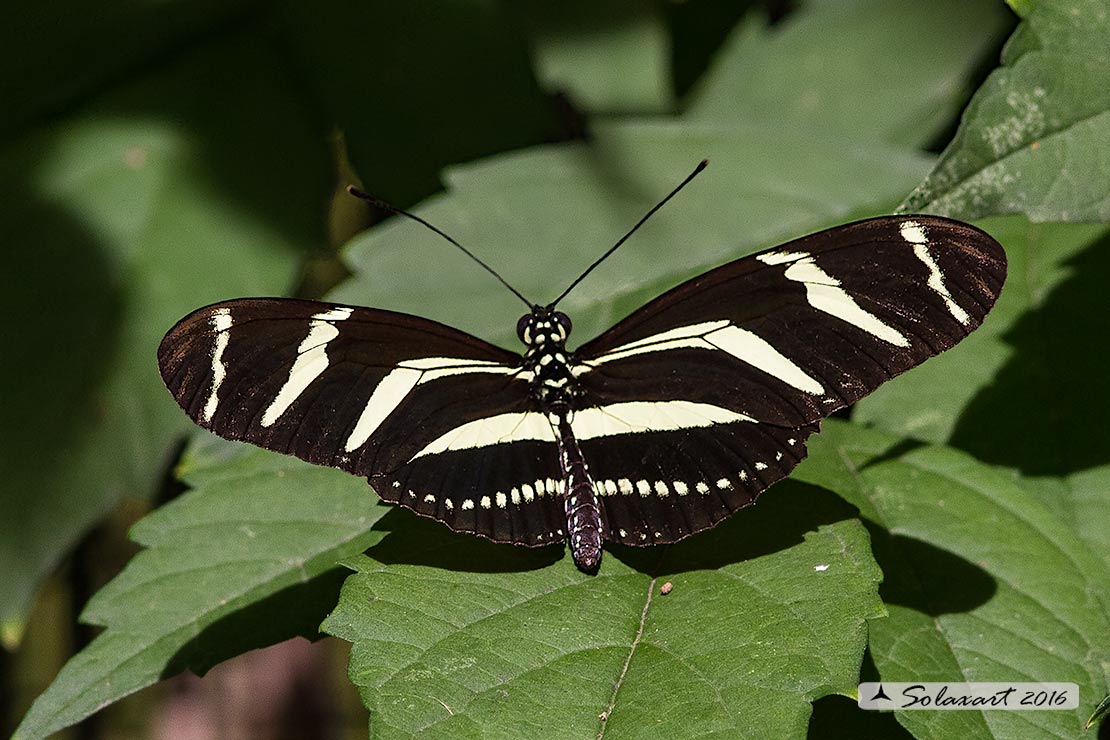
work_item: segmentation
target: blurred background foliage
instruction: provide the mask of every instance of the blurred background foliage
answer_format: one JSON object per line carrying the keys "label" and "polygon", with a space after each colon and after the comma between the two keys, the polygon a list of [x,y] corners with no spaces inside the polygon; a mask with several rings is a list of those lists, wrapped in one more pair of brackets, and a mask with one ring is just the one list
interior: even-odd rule
{"label": "blurred background foliage", "polygon": [[[76,722],[100,706],[187,668],[202,672],[225,658],[298,634],[314,637],[347,572],[334,564],[373,546],[378,562],[433,563],[387,543],[390,528],[444,543],[443,533],[403,519],[385,527],[365,485],[200,439],[176,469],[192,427],[164,392],[154,361],[155,346],[174,321],[199,305],[234,296],[296,294],[419,313],[514,348],[516,300],[429,233],[395,220],[364,232],[380,216],[341,192],[351,182],[401,207],[411,207],[470,246],[537,303],[549,300],[704,156],[713,164],[689,191],[566,301],[582,341],[662,289],[711,266],[810,230],[895,209],[912,190],[911,206],[966,218],[1018,213],[1043,222],[1107,222],[1107,113],[1104,59],[1107,20],[1097,1],[1063,3],[1082,19],[1074,29],[1032,1],[1016,6],[1026,18],[1006,50],[1011,66],[989,77],[1019,18],[996,0],[698,0],[317,2],[104,1],[92,7],[67,2],[22,5],[0,32],[0,229],[10,264],[0,279],[5,355],[0,371],[0,731],[11,731],[69,656],[87,647],[29,717],[26,738]],[[1110,411],[1082,394],[1085,379],[1106,375],[1097,355],[1068,353],[1076,342],[1104,335],[1104,319],[1090,314],[1108,267],[1102,226],[1032,226],[1021,217],[992,224],[1011,254],[1011,284],[994,323],[953,352],[860,405],[854,417],[910,441],[949,444],[1022,477],[1019,485],[1092,544],[1106,544],[1099,517],[1110,442],[1099,412],[1072,424],[1084,404]],[[243,487],[242,470],[265,475],[251,494],[286,524],[299,522],[299,509],[329,512],[326,533],[299,531],[292,547],[269,553],[306,569],[220,576],[244,586],[226,613],[215,609],[216,580],[145,592],[133,584],[165,579],[167,564],[228,549],[219,527],[242,503],[225,490]],[[356,737],[365,733],[365,713],[341,675],[346,650],[329,641],[316,653],[301,644],[259,670],[291,677],[272,705],[302,712],[279,723],[269,711],[265,737]],[[217,701],[193,706],[195,678],[134,697],[68,731],[70,737],[174,736],[173,727],[207,716],[251,671],[205,679]],[[809,731],[907,732],[892,721],[848,716],[839,698],[820,700]],[[111,628],[97,639],[75,616],[136,551],[125,530],[151,508],[172,501],[132,533],[148,550],[88,607],[85,621]],[[1048,432],[1023,433],[1014,398],[1035,399]],[[247,607],[273,623],[264,631],[228,619]],[[295,693],[303,675],[325,675],[333,690]],[[231,737],[237,710],[226,707],[214,736]],[[527,553],[521,568],[550,566],[551,555]],[[985,120],[957,131],[961,111],[986,79],[964,121]],[[874,510],[868,523],[892,527],[897,515]],[[330,631],[358,644],[357,628],[333,624]],[[878,616],[867,603],[844,626]],[[476,552],[476,562],[518,554]],[[361,577],[379,567],[351,560]],[[1036,346],[1048,335],[1055,362]],[[867,438],[868,455],[889,443]],[[185,520],[205,533],[183,535]],[[841,493],[866,514],[869,504]]]}

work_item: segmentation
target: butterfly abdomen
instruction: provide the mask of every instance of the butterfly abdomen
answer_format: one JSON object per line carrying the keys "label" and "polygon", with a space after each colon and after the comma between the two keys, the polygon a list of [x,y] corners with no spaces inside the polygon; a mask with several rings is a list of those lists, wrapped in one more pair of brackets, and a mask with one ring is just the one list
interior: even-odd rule
{"label": "butterfly abdomen", "polygon": [[560,413],[554,421],[557,426],[560,463],[565,483],[565,508],[567,520],[567,534],[572,556],[577,566],[587,572],[595,571],[600,561],[604,528],[601,504],[584,457],[571,429],[567,413]]}

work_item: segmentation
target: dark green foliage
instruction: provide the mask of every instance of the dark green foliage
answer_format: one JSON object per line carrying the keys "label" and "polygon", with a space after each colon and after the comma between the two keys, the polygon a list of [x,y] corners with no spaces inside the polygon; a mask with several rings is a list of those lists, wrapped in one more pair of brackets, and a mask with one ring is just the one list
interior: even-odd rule
{"label": "dark green foliage", "polygon": [[[38,585],[84,532],[124,497],[152,498],[190,425],[161,386],[153,357],[160,335],[189,310],[220,298],[292,292],[305,255],[328,253],[327,234],[352,230],[327,208],[339,175],[334,143],[341,132],[346,163],[367,189],[415,210],[472,248],[532,300],[547,302],[704,156],[712,166],[565,302],[580,343],[663,289],[708,267],[824,226],[902,207],[980,221],[1007,248],[1011,273],[995,312],[967,342],[890,383],[810,441],[811,459],[752,507],[707,533],[663,549],[611,548],[596,578],[580,574],[560,546],[530,551],[476,540],[378,504],[364,481],[196,433],[176,472],[191,490],[141,521],[132,535],[145,549],[86,606],[84,620],[107,628],[71,660],[26,716],[15,737],[40,739],[157,680],[296,635],[333,635],[353,643],[350,674],[370,711],[374,737],[760,737],[1077,738],[1107,692],[1110,645],[1110,451],[1105,308],[1110,184],[1110,19],[1101,0],[1020,2],[1021,24],[992,0],[839,0],[754,4],[729,33],[697,19],[733,20],[734,5],[697,0],[669,7],[632,0],[559,4],[424,0],[404,3],[108,3],[23,9],[1,70],[0,224],[12,259],[0,295],[7,323],[0,405],[0,636],[16,645]],[[465,258],[410,222],[395,220],[357,234],[340,252],[351,276],[330,295],[340,301],[420,313],[514,349],[519,303]],[[860,673],[871,679],[1076,681],[1082,700],[1077,712],[861,714],[851,701]],[[939,158],[925,148],[956,131]],[[992,58],[1011,31],[1000,68]]]}

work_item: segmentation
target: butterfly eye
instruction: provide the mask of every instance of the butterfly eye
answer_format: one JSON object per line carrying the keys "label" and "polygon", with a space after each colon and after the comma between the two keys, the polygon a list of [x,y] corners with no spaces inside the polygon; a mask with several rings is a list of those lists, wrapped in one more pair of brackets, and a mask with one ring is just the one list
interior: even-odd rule
{"label": "butterfly eye", "polygon": [[518,337],[523,344],[530,344],[530,340],[531,336],[529,331],[533,318],[531,314],[527,314],[518,319],[517,330]]}
{"label": "butterfly eye", "polygon": [[562,339],[565,339],[570,334],[572,327],[571,319],[566,314],[559,312],[555,312],[554,317],[562,333]]}

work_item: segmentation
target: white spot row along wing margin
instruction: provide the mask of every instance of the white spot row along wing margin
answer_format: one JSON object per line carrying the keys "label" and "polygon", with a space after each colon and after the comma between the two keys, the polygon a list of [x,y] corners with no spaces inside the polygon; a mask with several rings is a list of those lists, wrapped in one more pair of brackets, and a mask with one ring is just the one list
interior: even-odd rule
{"label": "white spot row along wing margin", "polygon": [[[758,423],[752,417],[709,404],[678,400],[624,402],[575,411],[570,425],[577,439],[584,440],[608,436],[656,431],[670,431],[737,422]],[[450,451],[479,448],[505,443],[529,441],[557,442],[550,422],[543,413],[530,411],[502,414],[468,422],[440,436],[415,455],[410,461],[420,457]]]}

